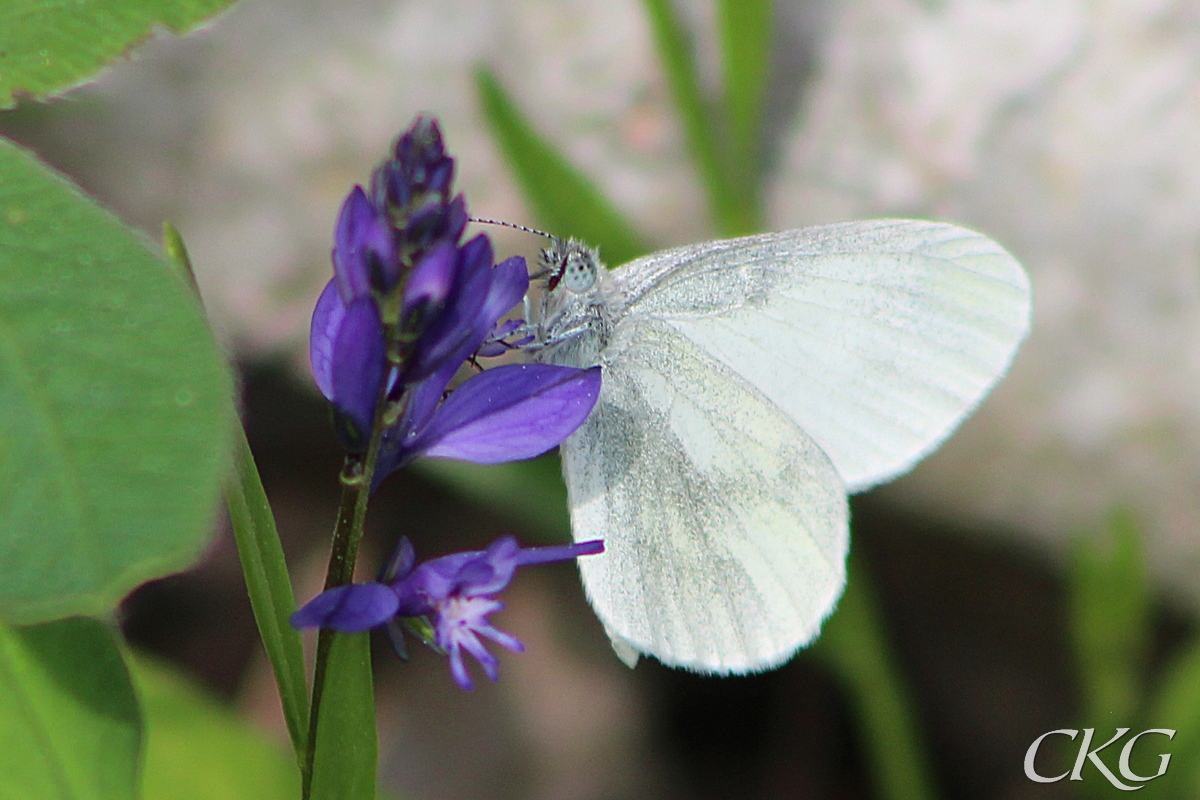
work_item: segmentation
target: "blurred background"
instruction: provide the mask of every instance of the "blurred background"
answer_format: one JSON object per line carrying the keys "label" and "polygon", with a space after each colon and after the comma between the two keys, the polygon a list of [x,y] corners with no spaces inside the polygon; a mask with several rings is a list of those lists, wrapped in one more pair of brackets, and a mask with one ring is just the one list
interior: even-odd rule
{"label": "blurred background", "polygon": [[[1142,683],[1153,686],[1191,637],[1200,587],[1200,3],[1191,0],[861,0],[776,0],[760,143],[762,220],[771,229],[882,215],[946,218],[987,232],[1028,266],[1035,290],[1034,327],[1008,378],[945,447],[903,479],[853,500],[853,544],[910,699],[936,790],[945,798],[1067,797],[1080,786],[1032,784],[1021,770],[1025,750],[1038,735],[1057,728],[1134,725],[1123,719],[1091,720],[1070,618],[1080,548],[1107,547],[1114,511],[1142,550],[1150,579]],[[306,366],[307,316],[328,274],[333,221],[349,187],[362,181],[417,112],[439,117],[472,214],[539,225],[495,142],[482,108],[475,69],[486,66],[537,131],[588,176],[654,248],[717,235],[643,3],[632,0],[245,0],[205,29],[180,39],[161,35],[69,98],[0,114],[0,130],[26,144],[151,237],[170,219],[186,238],[215,327],[242,372],[244,417],[303,602],[319,590],[337,501],[340,454]],[[501,654],[502,681],[466,695],[451,683],[443,659],[423,651],[402,665],[377,641],[382,781],[400,798],[878,798],[855,702],[828,659],[807,652],[769,675],[708,679],[644,662],[631,672],[615,659],[569,565],[524,571],[498,621],[528,645],[524,655]],[[174,661],[285,741],[276,694],[255,633],[231,537],[224,526],[199,568],[142,588],[125,604],[125,629],[134,643]],[[565,512],[552,461],[496,476],[434,465],[390,479],[371,508],[364,575],[406,534],[426,556],[482,545],[504,532],[530,543],[566,538]],[[688,0],[673,5],[692,41],[703,88],[721,92],[721,51],[712,2]],[[540,241],[508,230],[489,230],[501,254],[535,254]]]}

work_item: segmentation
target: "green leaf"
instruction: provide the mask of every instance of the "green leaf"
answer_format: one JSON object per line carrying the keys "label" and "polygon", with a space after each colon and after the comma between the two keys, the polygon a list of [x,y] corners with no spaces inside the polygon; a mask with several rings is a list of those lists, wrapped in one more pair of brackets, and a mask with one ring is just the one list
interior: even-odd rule
{"label": "green leaf", "polygon": [[231,379],[191,290],[154,255],[140,237],[15,145],[0,139],[0,515],[5,531],[0,538],[0,617],[16,622],[35,622],[75,614],[103,614],[139,582],[190,566],[209,537],[221,481],[228,466],[228,444],[233,416]]}
{"label": "green leaf", "polygon": [[769,67],[772,24],[772,0],[720,0],[717,4],[718,30],[723,62],[725,107],[729,130],[730,189],[738,200],[739,217],[735,220],[749,232],[758,225],[761,169],[763,102]]}
{"label": "green leaf", "polygon": [[[279,692],[286,722],[297,757],[304,762],[309,722],[303,650],[299,632],[290,626],[289,617],[297,609],[290,577],[271,509],[243,429],[239,425],[236,434],[237,463],[226,488],[226,500],[247,588],[260,636],[272,667]],[[185,245],[177,229],[168,222],[163,227],[165,251],[180,275],[195,288],[194,274]]]}
{"label": "green leaf", "polygon": [[376,787],[377,741],[369,633],[347,634],[322,631],[330,640],[327,667],[328,679],[318,705],[310,800],[373,800]]}
{"label": "green leaf", "polygon": [[143,800],[294,800],[299,797],[300,781],[296,765],[276,743],[254,728],[233,711],[172,670],[142,658],[134,658],[131,665],[145,717],[146,737],[142,784]]}
{"label": "green leaf", "polygon": [[74,0],[70,2],[47,2],[43,0],[5,0],[0,6],[0,109],[14,105],[16,94],[27,94],[39,99],[62,92],[89,79],[106,64],[127,53],[132,46],[149,37],[155,28],[163,28],[179,33],[187,31],[218,11],[232,4],[232,0]]}
{"label": "green leaf", "polygon": [[88,618],[73,618],[26,627],[0,626],[0,798],[15,800],[73,800],[135,798],[141,724],[137,700],[112,630],[102,623]]}
{"label": "green leaf", "polygon": [[913,707],[889,648],[876,610],[877,604],[869,583],[869,576],[851,553],[847,587],[834,613],[826,623],[814,651],[833,668],[847,691],[863,731],[864,747],[878,794],[884,800],[931,800],[936,796],[929,766],[924,757],[919,727]]}
{"label": "green leaf", "polygon": [[448,459],[434,458],[420,459],[413,465],[413,469],[439,482],[488,511],[523,526],[541,542],[556,543],[570,541],[570,521],[565,487],[562,480],[561,463],[555,451],[535,459],[492,465],[482,465]]}
{"label": "green leaf", "polygon": [[485,119],[540,224],[551,233],[563,237],[573,236],[599,248],[602,256],[610,266],[616,266],[645,253],[649,248],[594,183],[577,170],[556,148],[539,136],[492,73],[482,68],[476,71],[476,82]]}
{"label": "green leaf", "polygon": [[302,645],[299,632],[290,626],[289,617],[297,609],[286,563],[271,511],[248,445],[243,434],[240,438],[240,453],[237,474],[230,482],[227,492],[227,503],[248,591],[263,644],[273,668],[287,725],[297,756],[303,758],[308,732],[308,702]]}
{"label": "green leaf", "polygon": [[1129,726],[1140,704],[1142,672],[1145,666],[1150,629],[1148,592],[1136,522],[1128,512],[1118,511],[1112,515],[1107,530],[1098,535],[1081,535],[1076,537],[1070,584],[1069,610],[1074,651],[1083,689],[1083,727]]}

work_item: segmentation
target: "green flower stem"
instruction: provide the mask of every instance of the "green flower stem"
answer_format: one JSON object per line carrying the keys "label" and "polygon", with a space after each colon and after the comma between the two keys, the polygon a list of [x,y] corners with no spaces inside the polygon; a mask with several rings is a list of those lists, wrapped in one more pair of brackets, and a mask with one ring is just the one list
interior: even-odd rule
{"label": "green flower stem", "polygon": [[849,576],[845,592],[834,615],[828,620],[815,650],[836,672],[847,692],[864,732],[865,746],[879,797],[889,800],[932,800],[936,797],[929,767],[924,757],[918,723],[911,702],[887,644],[868,575],[853,553],[849,560]]}
{"label": "green flower stem", "polygon": [[[367,634],[344,634],[322,627],[318,636],[309,719],[308,750],[303,773],[303,798],[334,796],[323,792],[314,793],[314,766],[328,762],[331,769],[347,776],[353,774],[358,782],[373,788],[375,759],[373,700],[368,696],[364,705],[361,683],[371,684]],[[348,456],[341,475],[342,493],[335,527],[324,590],[352,583],[358,550],[364,531],[364,524],[377,458],[381,443],[388,381],[386,374],[377,394],[372,434],[365,456],[360,460]],[[348,669],[354,670],[358,680],[352,682],[360,686],[358,716],[343,714],[340,708],[334,727],[340,727],[343,718],[352,720],[353,734],[359,737],[368,737],[371,743],[359,742],[353,748],[360,761],[355,764],[317,756],[320,742],[330,742],[339,748],[345,743],[321,720],[321,707],[331,675],[338,673],[330,664],[349,664]],[[321,780],[320,786],[337,786],[337,781]],[[335,656],[353,650],[353,656]],[[338,680],[346,681],[346,675],[338,675]],[[363,777],[364,768],[371,774]]]}

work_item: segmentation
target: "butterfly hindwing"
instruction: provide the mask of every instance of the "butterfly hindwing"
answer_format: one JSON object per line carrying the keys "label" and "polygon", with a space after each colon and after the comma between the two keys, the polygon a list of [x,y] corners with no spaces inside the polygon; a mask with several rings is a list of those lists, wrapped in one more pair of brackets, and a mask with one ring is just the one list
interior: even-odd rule
{"label": "butterfly hindwing", "polygon": [[606,553],[580,561],[585,587],[610,635],[669,664],[709,672],[743,672],[778,665],[814,635],[843,588],[848,529],[845,490],[833,466],[815,443],[756,389],[663,322],[639,318],[620,324],[604,353],[601,397],[587,421],[562,447],[575,539],[604,538]]}

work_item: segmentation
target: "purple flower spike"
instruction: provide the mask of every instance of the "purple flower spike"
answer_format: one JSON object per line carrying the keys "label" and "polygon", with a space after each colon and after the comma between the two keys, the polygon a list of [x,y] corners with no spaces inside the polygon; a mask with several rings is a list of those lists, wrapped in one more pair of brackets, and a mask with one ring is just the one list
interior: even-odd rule
{"label": "purple flower spike", "polygon": [[[492,245],[484,233],[461,242],[469,218],[463,195],[451,196],[455,161],[447,154],[437,122],[420,116],[396,142],[391,156],[373,172],[369,192],[356,185],[343,203],[335,230],[334,277],[316,304],[310,337],[310,360],[317,385],[334,406],[339,441],[352,457],[369,451],[372,440],[380,444],[372,471],[372,491],[392,472],[424,454],[490,464],[531,457],[556,446],[581,424],[596,400],[600,373],[536,364],[503,367],[485,372],[448,391],[455,374],[466,364],[482,369],[480,360],[508,353],[533,339],[524,320],[504,319],[524,298],[530,283],[524,258],[514,257],[495,265]],[[386,419],[386,430],[372,428]]]}
{"label": "purple flower spike", "polygon": [[404,165],[406,177],[410,185],[422,191],[444,194],[448,192],[453,175],[453,159],[446,156],[441,131],[435,119],[421,116],[416,119],[410,129],[397,140],[394,150],[396,160]]}
{"label": "purple flower spike", "polygon": [[360,632],[382,625],[397,614],[399,600],[395,592],[385,584],[372,582],[335,587],[320,594],[291,616],[290,623],[294,628],[326,627],[345,632]]}

